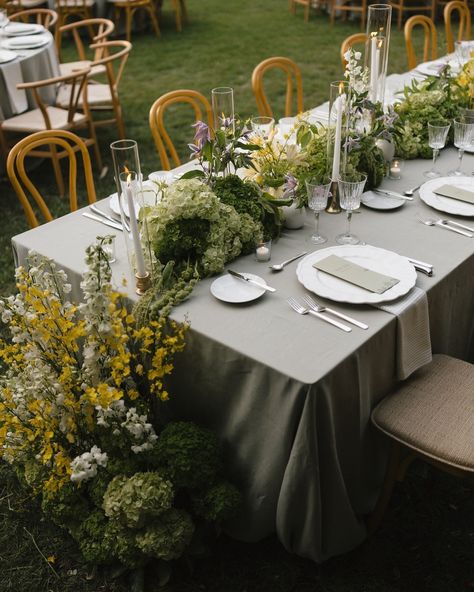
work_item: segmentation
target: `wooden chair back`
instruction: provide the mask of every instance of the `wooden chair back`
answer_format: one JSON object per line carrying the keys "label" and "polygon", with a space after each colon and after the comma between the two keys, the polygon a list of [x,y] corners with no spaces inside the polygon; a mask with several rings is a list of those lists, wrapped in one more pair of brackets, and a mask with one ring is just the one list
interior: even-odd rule
{"label": "wooden chair back", "polygon": [[74,211],[78,209],[77,190],[77,176],[78,170],[76,153],[80,153],[85,176],[88,203],[95,203],[96,195],[89,154],[86,146],[80,138],[71,132],[63,130],[48,130],[32,134],[19,141],[9,152],[7,160],[7,174],[24,210],[27,221],[31,228],[38,226],[40,222],[33,208],[33,203],[38,208],[45,221],[51,221],[53,217],[43,197],[31,179],[25,165],[25,161],[30,151],[42,145],[53,144],[67,153],[69,162],[69,198],[70,210]]}
{"label": "wooden chair back", "polygon": [[[109,85],[113,94],[116,94],[130,52],[132,48],[132,44],[125,40],[115,40],[92,44],[90,48],[104,56],[91,63],[91,68],[95,66],[101,65],[105,66]],[[117,49],[116,53],[109,53],[115,49]]]}
{"label": "wooden chair back", "polygon": [[90,71],[90,66],[67,75],[25,83],[18,84],[16,88],[28,90],[32,92],[35,102],[42,114],[44,119],[46,129],[52,129],[52,125],[48,111],[49,104],[42,99],[41,89],[47,86],[56,85],[67,84],[70,89],[68,96],[68,104],[64,108],[68,111],[67,120],[67,124],[73,126],[74,122],[74,116],[80,108],[90,119],[87,101],[87,78]]}
{"label": "wooden chair back", "polygon": [[404,29],[405,42],[406,46],[408,63],[408,67],[410,70],[416,67],[417,61],[412,37],[413,27],[422,26],[424,35],[423,52],[423,62],[436,59],[437,55],[437,33],[436,28],[432,19],[423,15],[416,15],[411,17],[406,21]]}
{"label": "wooden chair back", "polygon": [[471,15],[469,7],[464,1],[457,0],[453,0],[444,6],[443,16],[444,16],[447,50],[449,54],[455,51],[455,40],[453,34],[452,19],[453,13],[457,12],[459,21],[457,40],[458,41],[471,39]]}
{"label": "wooden chair back", "polygon": [[34,22],[37,24],[41,24],[44,28],[48,30],[54,27],[58,20],[58,14],[54,10],[43,8],[34,8],[32,9],[24,10],[13,14],[9,17],[10,21]]}
{"label": "wooden chair back", "polygon": [[[252,89],[256,100],[258,111],[261,116],[266,116],[273,117],[273,111],[264,91],[263,82],[263,76],[268,70],[275,69],[281,70],[285,73],[287,78],[285,108],[285,116],[290,116],[295,115],[303,111],[303,92],[301,72],[295,62],[288,58],[284,57],[271,57],[258,64],[254,70],[252,76]],[[293,109],[293,94],[295,88],[296,94],[296,114]]]}
{"label": "wooden chair back", "polygon": [[171,139],[165,127],[164,118],[164,114],[167,108],[172,105],[178,103],[187,104],[194,110],[194,122],[199,120],[206,121],[210,127],[212,127],[213,117],[211,105],[205,96],[196,91],[183,89],[170,92],[163,95],[154,102],[149,113],[149,122],[151,131],[161,162],[163,170],[169,170],[173,167],[179,166],[181,162]]}
{"label": "wooden chair back", "polygon": [[342,69],[345,71],[347,64],[345,57],[344,57],[348,50],[352,48],[355,45],[361,44],[365,44],[367,40],[367,35],[364,33],[357,33],[351,35],[345,39],[343,41],[341,45],[340,52],[341,61],[342,65]]}
{"label": "wooden chair back", "polygon": [[57,42],[58,51],[60,51],[63,35],[69,33],[72,35],[79,60],[88,60],[95,61],[100,60],[103,56],[103,50],[99,48],[95,50],[92,56],[88,56],[89,44],[92,43],[96,44],[106,42],[115,29],[113,21],[103,18],[92,18],[73,22],[62,26],[58,29]]}

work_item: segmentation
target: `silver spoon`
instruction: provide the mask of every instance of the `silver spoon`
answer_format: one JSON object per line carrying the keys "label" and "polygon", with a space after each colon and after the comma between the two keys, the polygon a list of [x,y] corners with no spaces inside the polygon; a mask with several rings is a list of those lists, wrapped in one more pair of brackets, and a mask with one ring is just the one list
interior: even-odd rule
{"label": "silver spoon", "polygon": [[275,264],[268,267],[276,272],[280,271],[289,263],[307,254],[307,251],[305,251],[287,260],[286,260],[279,264]]}
{"label": "silver spoon", "polygon": [[417,190],[421,187],[421,184],[411,189],[404,191],[404,195],[407,196],[412,197]]}

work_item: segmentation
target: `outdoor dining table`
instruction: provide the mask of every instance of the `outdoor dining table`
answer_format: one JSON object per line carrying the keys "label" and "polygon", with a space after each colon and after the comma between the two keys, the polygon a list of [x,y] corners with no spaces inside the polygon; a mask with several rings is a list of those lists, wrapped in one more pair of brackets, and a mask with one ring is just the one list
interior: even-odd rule
{"label": "outdoor dining table", "polygon": [[[20,83],[31,82],[59,76],[59,61],[55,50],[54,37],[50,32],[45,31],[40,34],[49,38],[48,43],[38,48],[17,50],[18,57],[11,61],[0,64],[0,121],[36,107],[32,93],[16,89],[16,85]],[[47,87],[41,90],[45,102],[54,102],[56,89],[52,87]]]}
{"label": "outdoor dining table", "polygon": [[[178,356],[170,387],[173,394],[169,409],[178,417],[193,420],[216,431],[222,443],[227,471],[243,494],[244,503],[238,517],[226,527],[231,534],[246,541],[256,541],[275,531],[287,550],[320,561],[352,549],[364,540],[366,533],[363,517],[372,509],[381,484],[386,457],[386,444],[370,425],[370,410],[396,385],[396,316],[367,305],[337,305],[338,309],[369,324],[369,329],[345,333],[316,319],[296,314],[286,303],[286,298],[306,293],[294,274],[296,263],[277,274],[250,255],[232,262],[232,269],[258,274],[277,290],[250,304],[234,305],[216,300],[209,291],[214,278],[202,279],[188,300],[173,309],[171,319],[190,322],[185,351]],[[437,213],[417,198],[397,210],[383,212],[363,208],[360,215],[354,216],[353,228],[365,243],[433,264],[434,277],[419,274],[416,283],[428,296],[432,351],[474,361],[474,239],[421,224],[418,217],[433,217]],[[84,217],[80,210],[12,238],[16,262],[23,265],[30,249],[52,259],[68,273],[75,295],[79,298],[85,248],[99,235],[109,234],[111,229]],[[272,262],[280,261],[303,250],[321,249],[334,244],[334,237],[344,228],[345,215],[323,214],[320,227],[329,238],[328,244],[316,247],[311,244],[312,220],[309,215],[302,230],[284,231],[272,250]],[[117,259],[112,265],[114,282],[132,301],[136,301],[121,233],[115,230]],[[428,162],[417,160],[407,162],[401,181],[385,180],[383,186],[399,191],[419,184]],[[453,167],[457,157],[454,148],[442,152],[438,165],[443,171]],[[474,156],[465,155],[465,171],[474,171]],[[107,199],[97,205],[109,212]],[[122,278],[129,278],[128,288],[122,288]]]}

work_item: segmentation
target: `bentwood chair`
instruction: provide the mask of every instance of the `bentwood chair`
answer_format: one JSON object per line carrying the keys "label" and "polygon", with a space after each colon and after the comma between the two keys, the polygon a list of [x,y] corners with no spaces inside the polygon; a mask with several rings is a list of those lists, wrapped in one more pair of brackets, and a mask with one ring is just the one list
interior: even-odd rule
{"label": "bentwood chair", "polygon": [[405,24],[404,31],[405,41],[407,53],[408,67],[409,71],[417,66],[417,60],[412,39],[412,35],[414,27],[421,26],[423,30],[424,37],[422,62],[436,59],[437,55],[437,32],[433,20],[423,15],[417,15],[409,18]]}
{"label": "bentwood chair", "polygon": [[348,13],[360,13],[361,17],[361,30],[365,29],[367,14],[367,0],[332,0],[330,6],[330,22],[332,27],[334,24],[336,15],[342,13],[343,17],[347,18]]}
{"label": "bentwood chair", "polygon": [[294,15],[296,15],[296,4],[304,6],[304,19],[307,23],[309,21],[311,5],[311,0],[289,0],[289,6],[290,12]]}
{"label": "bentwood chair", "polygon": [[435,22],[436,14],[437,0],[430,0],[424,3],[418,0],[394,0],[390,0],[389,4],[391,5],[394,12],[398,10],[397,19],[397,23],[398,29],[401,29],[403,16],[405,13],[409,12],[417,14],[421,12],[428,12],[431,19]]}
{"label": "bentwood chair", "polygon": [[344,56],[350,48],[351,49],[354,45],[365,45],[368,36],[364,33],[357,33],[352,35],[351,35],[344,40],[341,45],[340,54],[342,66],[343,70],[346,70],[347,62]]}
{"label": "bentwood chair", "polygon": [[[0,124],[3,132],[7,140],[16,140],[18,136],[46,130],[63,130],[74,131],[85,128],[88,134],[83,140],[86,146],[92,146],[94,150],[98,169],[102,173],[102,161],[95,130],[87,103],[87,77],[89,73],[89,68],[67,75],[33,82],[19,84],[17,87],[32,92],[37,108],[4,120]],[[63,84],[71,84],[71,90],[66,108],[62,108],[45,103],[41,94],[42,89],[52,85],[56,87]],[[50,150],[30,151],[30,156],[51,159],[60,195],[64,195],[64,183],[59,160],[64,157],[66,153],[59,154],[53,144]],[[79,103],[81,103],[83,112],[78,111]]]}
{"label": "bentwood chair", "polygon": [[374,532],[379,525],[389,501],[395,482],[403,479],[409,465],[416,458],[420,458],[436,467],[461,477],[474,477],[474,365],[443,355],[435,355],[432,362],[418,371],[406,381],[391,395],[381,401],[372,413],[372,423],[391,440],[392,448],[384,485],[376,507],[368,521],[369,534]]}
{"label": "bentwood chair", "polygon": [[448,53],[454,52],[455,48],[452,23],[452,19],[453,13],[458,13],[458,22],[459,20],[457,41],[466,40],[471,40],[471,14],[469,8],[465,2],[457,0],[453,0],[446,5],[443,12],[445,27],[447,49]]}
{"label": "bentwood chair", "polygon": [[6,8],[9,17],[18,12],[30,9],[41,7],[47,5],[47,0],[7,0],[0,3],[0,8]]}
{"label": "bentwood chair", "polygon": [[71,17],[82,19],[91,19],[93,16],[93,8],[96,0],[55,0],[54,8],[58,14],[59,17],[58,22],[58,28],[59,28],[66,24]]}
{"label": "bentwood chair", "polygon": [[[118,92],[118,88],[122,77],[125,65],[132,47],[130,42],[123,40],[116,40],[89,46],[95,51],[100,51],[105,56],[91,63],[91,70],[102,65],[106,70],[107,84],[99,83],[94,80],[89,80],[87,96],[88,107],[92,115],[94,112],[113,111],[113,117],[108,119],[93,119],[93,124],[95,128],[106,126],[113,124],[117,125],[119,139],[125,139],[125,132],[121,104]],[[71,85],[65,85],[59,90],[57,102],[60,106],[66,106],[69,101],[69,95],[71,91]],[[81,110],[84,106],[81,99],[78,106]]]}
{"label": "bentwood chair", "polygon": [[74,211],[78,209],[77,190],[77,174],[78,170],[76,153],[80,153],[82,162],[87,192],[87,200],[89,204],[96,202],[96,195],[89,154],[84,142],[76,135],[68,131],[62,130],[49,130],[35,133],[21,140],[10,150],[7,161],[7,174],[24,210],[27,221],[31,228],[36,227],[40,224],[36,213],[32,206],[34,204],[46,222],[54,219],[43,197],[30,178],[25,166],[25,159],[31,156],[31,151],[38,152],[37,148],[47,145],[56,147],[58,154],[62,154],[69,160],[69,182],[68,186],[70,210]]}
{"label": "bentwood chair", "polygon": [[211,128],[213,125],[213,115],[211,106],[206,97],[197,91],[184,89],[168,92],[157,99],[153,104],[149,113],[149,122],[152,135],[161,161],[162,169],[167,170],[179,166],[181,162],[171,139],[165,127],[164,116],[166,109],[172,105],[179,104],[186,104],[192,108],[194,112],[194,122],[199,120],[206,121]]}
{"label": "bentwood chair", "polygon": [[97,61],[103,57],[103,49],[90,50],[90,43],[96,44],[106,42],[115,29],[115,25],[111,20],[103,18],[92,18],[87,20],[78,21],[61,26],[57,30],[56,42],[59,54],[61,51],[62,40],[65,35],[72,35],[78,60],[60,63],[60,69],[61,75],[66,75],[83,68],[91,67],[90,76],[105,73],[106,68],[103,65],[91,66],[92,62]]}
{"label": "bentwood chair", "polygon": [[32,8],[34,9],[23,10],[12,14],[9,18],[10,21],[33,22],[37,24],[41,24],[45,29],[50,30],[55,26],[58,20],[58,14],[54,10],[43,8]]}
{"label": "bentwood chair", "polygon": [[[303,92],[301,72],[295,62],[288,58],[284,57],[272,57],[263,61],[255,67],[252,76],[252,88],[256,101],[259,115],[273,117],[273,112],[264,90],[263,83],[264,74],[268,71],[274,69],[281,70],[286,76],[286,87],[285,116],[291,116],[303,112]],[[296,94],[296,113],[293,108],[293,92],[295,88]]]}
{"label": "bentwood chair", "polygon": [[133,17],[138,10],[142,10],[148,14],[150,21],[155,32],[156,36],[160,36],[160,32],[155,7],[152,0],[109,0],[114,8],[114,16],[117,29],[119,25],[121,13],[125,12],[125,28],[127,41],[131,41],[132,25]]}

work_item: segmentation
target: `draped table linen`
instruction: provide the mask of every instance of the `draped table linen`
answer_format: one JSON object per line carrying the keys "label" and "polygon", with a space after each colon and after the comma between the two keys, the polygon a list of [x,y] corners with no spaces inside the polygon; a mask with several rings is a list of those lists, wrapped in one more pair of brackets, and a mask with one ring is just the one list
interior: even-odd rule
{"label": "draped table linen", "polygon": [[[256,541],[276,531],[281,542],[290,551],[319,562],[350,550],[365,540],[366,532],[363,516],[372,510],[383,476],[386,459],[385,441],[370,427],[370,410],[397,384],[397,317],[376,307],[335,304],[336,308],[370,324],[367,332],[354,327],[349,335],[311,317],[296,315],[285,302],[288,296],[300,297],[306,292],[296,279],[294,263],[278,274],[272,274],[267,265],[243,256],[230,265],[236,270],[258,274],[278,291],[246,305],[231,305],[214,299],[209,290],[214,277],[200,281],[190,298],[172,311],[172,318],[179,322],[187,318],[191,324],[184,353],[178,355],[171,381],[169,411],[180,418],[193,420],[215,431],[221,441],[229,476],[243,492],[244,503],[238,517],[226,526],[229,533],[245,541]],[[418,274],[417,287],[427,293],[432,350],[474,361],[474,240],[421,224],[416,215],[433,216],[434,211],[417,198],[396,211],[384,212],[365,209],[353,219],[354,230],[364,242],[434,264],[434,277]],[[30,248],[51,258],[68,273],[76,297],[80,297],[80,274],[85,270],[84,250],[99,235],[116,234],[117,261],[112,265],[114,282],[123,291],[122,278],[129,279],[128,298],[135,300],[122,234],[85,218],[78,211],[12,238],[16,262],[23,264]],[[303,230],[285,231],[272,249],[272,262],[278,262],[303,250],[331,246],[345,225],[345,215],[322,215],[320,228],[330,239],[326,245],[316,247],[309,241],[314,225],[309,213]],[[384,180],[385,188],[400,191],[416,185],[427,162],[407,161],[401,181]],[[456,162],[456,150],[446,149],[439,158],[439,168],[449,170]],[[467,171],[474,170],[474,158],[467,154],[463,165]],[[109,213],[106,200],[97,204]]]}

